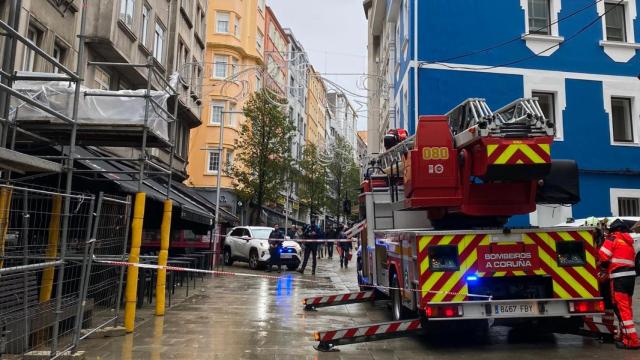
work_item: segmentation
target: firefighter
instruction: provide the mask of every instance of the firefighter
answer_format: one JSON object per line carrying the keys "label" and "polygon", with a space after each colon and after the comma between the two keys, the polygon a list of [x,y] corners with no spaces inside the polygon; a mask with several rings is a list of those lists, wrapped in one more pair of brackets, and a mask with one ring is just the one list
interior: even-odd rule
{"label": "firefighter", "polygon": [[629,234],[629,227],[622,221],[617,218],[610,226],[608,235],[599,251],[599,259],[603,262],[608,262],[607,272],[611,281],[611,290],[614,309],[619,321],[620,337],[616,343],[617,348],[632,349],[640,349],[640,344],[634,323],[632,304],[632,297],[634,292],[635,278],[636,274],[634,266],[635,251],[633,245],[633,240]]}

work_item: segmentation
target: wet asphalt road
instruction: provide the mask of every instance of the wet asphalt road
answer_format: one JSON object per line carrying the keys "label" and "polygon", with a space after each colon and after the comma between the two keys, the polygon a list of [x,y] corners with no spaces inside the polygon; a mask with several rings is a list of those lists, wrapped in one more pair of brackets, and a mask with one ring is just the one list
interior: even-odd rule
{"label": "wet asphalt road", "polygon": [[[334,359],[463,359],[486,360],[566,359],[640,359],[640,351],[619,351],[612,345],[572,335],[551,335],[536,337],[525,334],[517,334],[504,327],[492,328],[488,341],[474,341],[473,336],[462,331],[457,338],[451,338],[448,344],[432,343],[417,335],[405,338],[359,344],[340,346],[340,353],[319,353],[314,350],[313,331],[386,321],[390,320],[390,314],[384,304],[356,304],[320,309],[316,312],[305,312],[301,304],[302,298],[357,290],[354,269],[342,270],[335,258],[332,262],[320,259],[317,276],[303,275],[302,279],[314,279],[319,282],[296,282],[294,278],[301,278],[298,273],[284,272],[286,278],[278,280],[242,277],[223,277],[207,278],[190,298],[170,309],[164,317],[154,317],[149,306],[139,311],[136,332],[124,337],[88,340],[81,343],[81,350],[85,350],[88,359]],[[224,270],[252,273],[243,263]]]}

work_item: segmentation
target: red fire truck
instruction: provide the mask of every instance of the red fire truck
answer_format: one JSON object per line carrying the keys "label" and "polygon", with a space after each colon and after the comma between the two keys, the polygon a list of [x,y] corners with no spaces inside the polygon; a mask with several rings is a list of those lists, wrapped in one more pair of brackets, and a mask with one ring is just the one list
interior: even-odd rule
{"label": "red fire truck", "polygon": [[386,151],[373,159],[362,184],[359,207],[367,222],[360,240],[358,279],[362,293],[305,299],[306,309],[376,299],[390,299],[394,322],[315,333],[321,350],[328,350],[335,345],[399,336],[409,331],[448,327],[483,330],[491,324],[523,324],[541,326],[550,331],[577,333],[583,326],[585,317],[599,316],[605,311],[596,276],[596,245],[592,228],[509,228],[505,225],[511,216],[533,213],[537,204],[576,204],[579,200],[577,165],[572,161],[551,161],[551,150],[555,125],[544,117],[536,99],[518,99],[493,113],[483,99],[468,99],[444,116],[420,116],[415,135],[403,140],[393,131],[385,141]]}

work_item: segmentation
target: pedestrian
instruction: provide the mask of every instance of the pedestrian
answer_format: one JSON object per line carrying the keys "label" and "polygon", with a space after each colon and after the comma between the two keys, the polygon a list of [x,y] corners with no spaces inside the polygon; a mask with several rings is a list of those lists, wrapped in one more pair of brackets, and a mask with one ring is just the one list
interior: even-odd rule
{"label": "pedestrian", "polygon": [[[348,263],[350,259],[351,255],[351,251],[353,246],[350,238],[349,241],[340,241],[338,245],[341,249],[340,264],[341,267],[348,268]],[[347,239],[347,236],[345,232],[346,228],[347,227],[341,226],[338,238],[339,240]]]}
{"label": "pedestrian", "polygon": [[312,256],[312,275],[315,275],[317,262],[317,254],[318,242],[314,240],[317,240],[322,239],[322,233],[319,227],[316,223],[316,219],[312,219],[312,222],[306,228],[303,236],[305,240],[312,240],[314,241],[306,242],[304,244],[304,258],[301,267],[298,271],[299,273],[303,274],[305,270],[309,257]]}
{"label": "pedestrian", "polygon": [[287,231],[287,235],[289,238],[290,239],[295,239],[296,235],[296,225],[292,225]]}
{"label": "pedestrian", "polygon": [[640,344],[634,323],[632,297],[633,297],[636,275],[634,258],[635,260],[634,242],[631,236],[628,234],[629,228],[622,220],[618,219],[611,223],[608,235],[599,251],[599,260],[604,263],[608,263],[607,271],[611,282],[611,291],[615,314],[618,318],[619,322],[619,329],[620,338],[616,339],[616,347],[626,349],[640,349]]}
{"label": "pedestrian", "polygon": [[284,237],[284,234],[280,231],[279,224],[274,224],[274,230],[270,233],[269,238],[269,246],[270,257],[267,263],[267,267],[266,271],[271,273],[273,265],[277,266],[277,270],[280,274],[281,268],[280,254]]}
{"label": "pedestrian", "polygon": [[327,252],[327,256],[329,260],[332,260],[334,244],[333,239],[336,239],[336,227],[332,228],[329,234],[328,235],[329,240],[327,242],[326,240]]}

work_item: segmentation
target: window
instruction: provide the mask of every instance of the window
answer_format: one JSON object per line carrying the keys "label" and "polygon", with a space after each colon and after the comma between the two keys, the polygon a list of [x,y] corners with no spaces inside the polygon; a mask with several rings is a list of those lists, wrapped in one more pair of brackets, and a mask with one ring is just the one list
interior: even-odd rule
{"label": "window", "polygon": [[206,33],[206,15],[203,9],[200,8],[199,11],[200,13],[199,32],[202,38]]}
{"label": "window", "polygon": [[147,4],[146,3],[143,7],[142,11],[141,32],[141,37],[140,41],[145,47],[147,43],[148,24],[151,10]]}
{"label": "window", "polygon": [[261,53],[263,52],[264,40],[264,36],[262,32],[258,29],[256,39],[256,48],[259,53]]}
{"label": "window", "polygon": [[216,28],[218,33],[228,33],[229,31],[229,13],[227,12],[217,12],[216,14],[217,24],[217,28]]}
{"label": "window", "polygon": [[617,199],[618,201],[618,208],[619,216],[630,216],[635,217],[640,216],[640,198],[621,197]]}
{"label": "window", "polygon": [[555,123],[556,119],[555,118],[555,93],[539,92],[532,92],[532,97],[538,98],[538,102],[542,111],[546,118],[546,119],[550,120]]}
{"label": "window", "polygon": [[259,11],[264,12],[265,8],[265,0],[259,0],[258,3],[258,10],[261,10]]}
{"label": "window", "polygon": [[211,103],[210,120],[210,124],[214,125],[218,125],[222,123],[223,117],[224,106],[225,106],[224,102],[223,102],[216,101]]}
{"label": "window", "polygon": [[156,23],[155,28],[154,44],[153,55],[160,63],[164,64],[164,53],[165,29],[160,23]]}
{"label": "window", "polygon": [[235,76],[237,74],[238,70],[238,59],[232,57],[231,60],[231,70],[232,76]]}
{"label": "window", "polygon": [[231,150],[227,150],[226,153],[226,159],[225,166],[227,171],[229,171],[232,169],[233,163],[233,151]]}
{"label": "window", "polygon": [[238,38],[240,37],[240,17],[238,16],[235,17],[234,28],[234,36]]}
{"label": "window", "polygon": [[[58,62],[63,65],[65,61],[67,52],[67,48],[56,42],[54,45],[52,56]],[[57,66],[53,66],[53,72],[55,73],[59,73],[60,71],[58,67]]]}
{"label": "window", "polygon": [[228,58],[227,56],[216,55],[214,59],[214,77],[223,79],[228,77],[227,76]]}
{"label": "window", "polygon": [[610,190],[611,216],[631,216],[635,217],[640,216],[640,189],[625,189],[611,188]]}
{"label": "window", "polygon": [[[36,59],[36,53],[31,49],[25,46],[25,52],[23,60],[23,71],[34,71],[35,67]],[[41,46],[42,32],[34,26],[30,26],[28,30],[27,37],[28,41],[33,44],[39,47]]]}
{"label": "window", "polygon": [[623,4],[615,3],[605,3],[605,10],[606,14],[605,18],[606,28],[606,39],[609,41],[615,41],[626,42],[627,35],[626,32],[626,24],[625,7]]}
{"label": "window", "polygon": [[255,82],[256,87],[255,89],[256,91],[260,91],[262,88],[262,79],[261,75],[257,74],[256,77],[256,84]]}
{"label": "window", "polygon": [[550,26],[551,22],[550,17],[551,10],[550,5],[550,0],[528,0],[529,20],[529,33],[534,34],[551,35],[551,30]]}
{"label": "window", "polygon": [[217,173],[219,169],[220,163],[220,155],[218,151],[219,150],[208,150],[207,168],[206,168],[208,173]]}
{"label": "window", "polygon": [[409,15],[409,0],[404,0],[403,8],[404,26],[404,39],[407,40],[409,35],[409,20],[410,22]]}
{"label": "window", "polygon": [[233,112],[237,111],[236,109],[236,105],[234,104],[230,104],[229,109],[227,126],[235,127],[237,126],[236,121],[236,114]]}
{"label": "window", "polygon": [[634,136],[632,114],[631,99],[627,98],[614,98],[611,99],[611,113],[613,136],[614,142],[634,142]]}
{"label": "window", "polygon": [[111,79],[110,75],[100,68],[96,66],[95,71],[95,81],[97,85],[97,89],[104,90],[110,90],[111,80]]}
{"label": "window", "polygon": [[133,26],[133,20],[135,4],[135,0],[121,0],[120,6],[120,10],[119,19],[130,28],[134,27]]}

